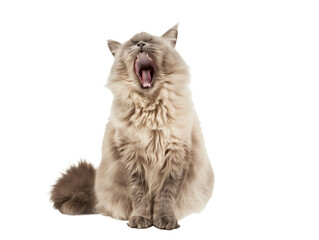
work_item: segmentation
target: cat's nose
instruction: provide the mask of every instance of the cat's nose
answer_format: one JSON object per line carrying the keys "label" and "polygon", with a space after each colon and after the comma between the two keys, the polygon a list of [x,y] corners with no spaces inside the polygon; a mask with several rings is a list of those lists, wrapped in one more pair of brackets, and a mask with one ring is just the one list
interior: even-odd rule
{"label": "cat's nose", "polygon": [[140,41],[136,44],[139,48],[140,46],[141,52],[143,48],[146,44],[145,42],[141,41]]}

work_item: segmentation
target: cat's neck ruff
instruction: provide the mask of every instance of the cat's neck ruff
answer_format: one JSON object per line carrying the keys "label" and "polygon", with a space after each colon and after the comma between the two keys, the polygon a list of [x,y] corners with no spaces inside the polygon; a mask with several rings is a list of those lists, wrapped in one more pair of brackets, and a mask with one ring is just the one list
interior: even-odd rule
{"label": "cat's neck ruff", "polygon": [[156,98],[151,96],[147,97],[144,97],[139,94],[133,93],[130,100],[132,101],[131,107],[132,111],[130,118],[130,122],[134,127],[139,128],[148,128],[152,130],[161,130],[165,128],[171,121],[173,121],[176,110],[174,106],[172,105],[170,100],[169,95],[166,89],[162,89],[159,93]]}

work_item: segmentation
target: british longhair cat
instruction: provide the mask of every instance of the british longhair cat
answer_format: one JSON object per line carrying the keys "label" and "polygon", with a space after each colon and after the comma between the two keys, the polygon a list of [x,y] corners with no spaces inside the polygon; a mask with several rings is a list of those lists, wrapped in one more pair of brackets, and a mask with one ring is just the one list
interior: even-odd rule
{"label": "british longhair cat", "polygon": [[81,162],[76,166],[72,166],[57,182],[53,187],[51,199],[54,203],[54,207],[64,214],[89,214],[98,213],[118,219],[128,220],[128,226],[135,228],[146,228],[152,226],[162,229],[173,229],[179,227],[178,220],[189,214],[201,211],[211,196],[214,183],[214,174],[205,147],[199,123],[192,101],[188,85],[190,77],[187,65],[175,49],[178,32],[177,26],[175,26],[159,37],[143,32],[137,34],[123,44],[112,40],[107,41],[109,48],[114,57],[114,63],[111,69],[107,85],[114,95],[111,113],[105,132],[102,148],[102,157],[100,165],[96,170],[90,163]]}

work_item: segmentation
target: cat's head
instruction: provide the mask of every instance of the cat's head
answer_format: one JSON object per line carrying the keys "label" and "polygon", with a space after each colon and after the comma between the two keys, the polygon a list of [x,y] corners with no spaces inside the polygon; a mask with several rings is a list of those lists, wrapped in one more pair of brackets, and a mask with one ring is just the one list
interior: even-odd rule
{"label": "cat's head", "polygon": [[111,40],[108,41],[108,45],[111,52],[115,58],[108,82],[108,87],[114,92],[133,91],[148,95],[155,93],[159,89],[164,87],[169,88],[177,88],[184,84],[188,81],[188,72],[187,67],[175,48],[178,32],[177,24],[161,36],[154,36],[144,32],[136,34],[129,40],[122,44],[118,42]]}

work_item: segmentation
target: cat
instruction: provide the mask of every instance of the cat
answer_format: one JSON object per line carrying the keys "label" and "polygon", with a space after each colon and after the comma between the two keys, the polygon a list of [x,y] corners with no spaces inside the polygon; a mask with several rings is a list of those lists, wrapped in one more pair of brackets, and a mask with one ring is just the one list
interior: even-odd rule
{"label": "cat", "polygon": [[194,109],[188,84],[190,79],[188,67],[175,48],[179,27],[175,25],[160,37],[143,32],[137,34],[123,44],[112,40],[108,40],[109,49],[114,56],[114,62],[108,79],[107,86],[112,92],[114,96],[110,118],[106,128],[102,146],[102,160],[97,170],[89,163],[81,161],[77,166],[73,166],[56,182],[51,192],[51,199],[56,209],[65,214],[91,214],[98,213],[118,219],[128,220],[128,226],[135,228],[146,228],[154,226],[160,229],[172,230],[179,227],[178,220],[192,213],[201,211],[211,197],[214,184],[214,174],[205,148],[198,118]]}

